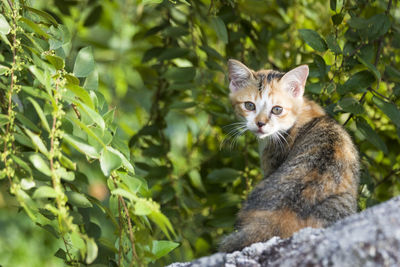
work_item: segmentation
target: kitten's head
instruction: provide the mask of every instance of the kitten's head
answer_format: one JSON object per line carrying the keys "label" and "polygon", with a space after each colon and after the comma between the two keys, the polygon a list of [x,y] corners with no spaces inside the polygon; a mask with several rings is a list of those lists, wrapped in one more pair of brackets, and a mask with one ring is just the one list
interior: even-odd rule
{"label": "kitten's head", "polygon": [[230,98],[237,114],[245,119],[246,128],[254,133],[257,137],[262,138],[276,135],[289,129],[293,126],[299,115],[300,110],[303,104],[303,97],[304,89],[309,70],[307,65],[300,66],[290,71],[285,74],[271,70],[261,70],[257,72],[253,71],[237,60],[229,60],[229,78]]}

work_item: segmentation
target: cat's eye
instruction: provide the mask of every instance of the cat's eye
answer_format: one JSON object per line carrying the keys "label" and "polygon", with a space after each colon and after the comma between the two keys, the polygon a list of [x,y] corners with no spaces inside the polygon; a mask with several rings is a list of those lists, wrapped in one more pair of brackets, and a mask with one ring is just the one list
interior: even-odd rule
{"label": "cat's eye", "polygon": [[256,108],[255,104],[251,102],[245,102],[244,104],[246,109],[250,111],[254,111]]}
{"label": "cat's eye", "polygon": [[278,115],[282,113],[283,109],[281,106],[276,106],[272,107],[271,111],[274,115]]}

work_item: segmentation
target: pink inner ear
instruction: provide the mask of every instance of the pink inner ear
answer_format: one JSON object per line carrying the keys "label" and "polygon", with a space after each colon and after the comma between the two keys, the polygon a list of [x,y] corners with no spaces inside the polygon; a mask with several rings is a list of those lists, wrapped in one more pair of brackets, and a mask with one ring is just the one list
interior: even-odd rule
{"label": "pink inner ear", "polygon": [[237,91],[238,89],[239,91],[239,88],[236,83],[232,80],[231,80],[229,84],[230,91],[233,93]]}
{"label": "pink inner ear", "polygon": [[290,91],[291,91],[293,96],[295,97],[299,97],[303,95],[304,91],[304,89],[303,85],[302,85],[295,81],[292,81],[290,84]]}

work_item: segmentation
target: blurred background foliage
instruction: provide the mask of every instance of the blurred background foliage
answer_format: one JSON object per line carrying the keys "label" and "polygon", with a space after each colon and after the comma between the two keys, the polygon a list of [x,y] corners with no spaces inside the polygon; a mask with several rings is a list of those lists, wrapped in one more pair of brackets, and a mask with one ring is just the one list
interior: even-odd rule
{"label": "blurred background foliage", "polygon": [[186,261],[215,252],[222,235],[232,231],[236,213],[248,193],[261,178],[256,138],[248,133],[235,137],[232,125],[236,120],[228,99],[226,64],[228,58],[236,58],[256,70],[262,68],[286,71],[300,64],[308,64],[311,70],[305,94],[319,103],[350,132],[360,151],[362,167],[359,206],[360,210],[398,195],[400,191],[400,70],[400,12],[398,1],[340,0],[283,0],[279,1],[235,0],[55,0],[15,1],[1,0],[0,31],[1,146],[0,217],[0,266],[53,266],[67,264],[140,265],[163,265],[176,261]]}

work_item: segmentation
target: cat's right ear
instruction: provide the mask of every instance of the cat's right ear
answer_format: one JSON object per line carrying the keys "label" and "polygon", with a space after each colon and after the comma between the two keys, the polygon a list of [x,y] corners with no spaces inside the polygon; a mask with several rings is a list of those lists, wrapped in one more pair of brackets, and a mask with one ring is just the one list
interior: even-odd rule
{"label": "cat's right ear", "polygon": [[228,62],[229,76],[229,82],[230,80],[229,86],[231,93],[233,93],[245,87],[253,76],[252,71],[242,63],[236,60],[232,59],[231,58]]}

